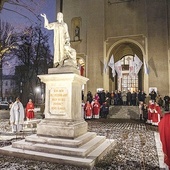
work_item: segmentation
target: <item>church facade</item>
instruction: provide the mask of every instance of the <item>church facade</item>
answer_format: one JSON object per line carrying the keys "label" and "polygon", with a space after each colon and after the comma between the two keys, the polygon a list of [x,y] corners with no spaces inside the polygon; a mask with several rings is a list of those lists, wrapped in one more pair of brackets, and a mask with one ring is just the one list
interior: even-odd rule
{"label": "church facade", "polygon": [[[71,41],[71,46],[77,51],[77,60],[81,68],[81,74],[90,79],[84,89],[85,93],[90,90],[94,94],[97,90],[99,88],[110,91],[119,90],[128,90],[132,91],[137,90],[144,90],[147,95],[152,88],[156,89],[161,96],[170,95],[170,22],[170,0],[90,0],[65,0],[60,2],[62,6],[62,11],[64,15],[64,20],[68,25]],[[137,75],[133,79],[129,75],[129,61],[134,59],[135,54],[142,61],[142,65]],[[122,77],[115,76],[113,77],[111,68],[106,66],[113,55],[115,63],[120,60],[122,65]],[[148,67],[149,73],[144,69],[144,65]]]}

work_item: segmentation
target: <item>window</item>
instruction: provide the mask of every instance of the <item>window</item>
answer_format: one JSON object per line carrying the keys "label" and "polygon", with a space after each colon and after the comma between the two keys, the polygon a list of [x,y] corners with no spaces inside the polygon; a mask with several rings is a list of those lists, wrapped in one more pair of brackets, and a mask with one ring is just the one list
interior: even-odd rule
{"label": "window", "polygon": [[134,57],[130,55],[126,56],[124,56],[121,60],[121,64],[124,65],[129,65],[129,62],[131,59],[132,61]]}
{"label": "window", "polygon": [[130,90],[131,92],[139,90],[138,89],[138,76],[136,77],[130,77],[129,74],[129,64],[130,60],[133,60],[133,56],[131,55],[126,55],[128,56],[124,56],[121,60],[122,68],[122,76],[121,80],[118,81],[118,86],[121,91],[126,91]]}
{"label": "window", "polygon": [[128,75],[130,74],[124,73],[122,75],[122,79],[121,83],[122,87],[121,86],[122,91],[125,91],[130,90],[131,92],[139,90],[138,89],[138,77],[134,77],[132,78]]}
{"label": "window", "polygon": [[6,81],[5,84],[5,86],[8,86],[8,81]]}
{"label": "window", "polygon": [[9,94],[8,93],[8,89],[5,89],[5,95]]}

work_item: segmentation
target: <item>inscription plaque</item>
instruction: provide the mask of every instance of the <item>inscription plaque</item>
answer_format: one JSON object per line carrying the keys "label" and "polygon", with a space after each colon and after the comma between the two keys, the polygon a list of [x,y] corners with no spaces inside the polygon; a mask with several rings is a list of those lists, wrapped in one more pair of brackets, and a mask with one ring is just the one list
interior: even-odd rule
{"label": "inscription plaque", "polygon": [[68,90],[64,87],[58,87],[54,89],[51,89],[49,94],[50,98],[49,102],[50,106],[49,108],[51,113],[52,114],[65,115],[67,111],[67,104],[68,94]]}

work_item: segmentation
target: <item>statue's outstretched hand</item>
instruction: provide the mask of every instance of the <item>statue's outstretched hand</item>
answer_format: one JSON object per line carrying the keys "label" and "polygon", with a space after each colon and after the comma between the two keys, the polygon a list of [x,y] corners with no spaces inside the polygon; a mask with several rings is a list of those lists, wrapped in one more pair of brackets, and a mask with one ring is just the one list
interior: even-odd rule
{"label": "statue's outstretched hand", "polygon": [[46,18],[46,14],[42,13],[44,14],[39,14],[44,18]]}

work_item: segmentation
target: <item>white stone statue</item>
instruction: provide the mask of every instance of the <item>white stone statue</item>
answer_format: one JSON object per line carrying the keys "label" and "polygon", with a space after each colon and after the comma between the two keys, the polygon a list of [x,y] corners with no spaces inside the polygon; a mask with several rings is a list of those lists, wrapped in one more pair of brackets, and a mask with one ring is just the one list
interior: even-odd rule
{"label": "white stone statue", "polygon": [[[70,37],[68,32],[68,28],[67,24],[63,21],[63,15],[60,11],[57,15],[57,21],[52,23],[49,23],[45,13],[40,15],[44,18],[44,27],[48,29],[49,30],[54,30],[54,58],[53,62],[55,67],[59,66],[59,65],[63,66],[64,65],[64,61],[68,59],[75,60],[72,62],[76,64],[75,67],[77,66],[76,61],[76,51],[70,47]],[[73,52],[74,50],[74,54]]]}

